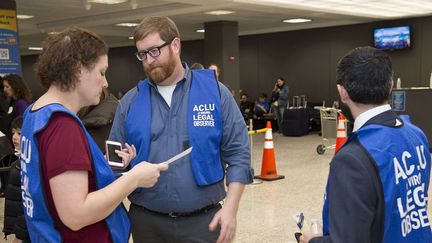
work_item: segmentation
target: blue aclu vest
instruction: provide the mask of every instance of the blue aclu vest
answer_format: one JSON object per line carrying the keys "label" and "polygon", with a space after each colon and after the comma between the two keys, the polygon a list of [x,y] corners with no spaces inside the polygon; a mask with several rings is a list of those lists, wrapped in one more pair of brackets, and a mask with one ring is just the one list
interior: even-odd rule
{"label": "blue aclu vest", "polygon": [[[427,203],[431,164],[429,152],[429,144],[425,136],[421,130],[412,124],[407,116],[401,116],[403,121],[403,125],[399,127],[392,127],[374,124],[368,124],[361,128],[352,136],[348,142],[352,141],[354,136],[357,136],[360,143],[369,153],[378,169],[379,176],[383,189],[385,204],[384,233],[382,242],[386,243],[403,242],[432,242],[432,235],[427,213]],[[325,198],[323,214],[324,231],[324,235],[329,235],[330,230],[328,224],[328,202]]]}
{"label": "blue aclu vest", "polygon": [[[93,173],[95,174],[97,189],[101,189],[116,180],[110,167],[106,161],[102,153],[77,116],[60,104],[50,104],[36,111],[31,111],[32,105],[28,107],[24,115],[25,119],[22,127],[21,140],[21,186],[26,222],[30,238],[33,243],[46,242],[52,243],[57,242],[62,242],[62,238],[56,227],[61,226],[61,222],[54,222],[47,206],[46,197],[40,171],[41,167],[39,159],[37,133],[44,129],[47,125],[54,112],[63,112],[68,114],[75,118],[82,128],[85,133],[91,153]],[[121,203],[105,220],[114,243],[123,243],[128,241],[130,232],[130,222],[126,210]]]}
{"label": "blue aclu vest", "polygon": [[[224,170],[222,166],[220,152],[220,146],[222,135],[222,117],[220,95],[219,87],[213,72],[209,70],[192,70],[192,76],[188,99],[187,121],[188,129],[189,143],[193,148],[191,154],[191,164],[196,184],[200,186],[210,185],[216,183],[224,178]],[[137,157],[130,163],[133,166],[140,162],[148,160],[150,141],[151,117],[152,109],[150,87],[148,78],[138,84],[138,93],[131,105],[125,121],[126,140],[137,148]]]}

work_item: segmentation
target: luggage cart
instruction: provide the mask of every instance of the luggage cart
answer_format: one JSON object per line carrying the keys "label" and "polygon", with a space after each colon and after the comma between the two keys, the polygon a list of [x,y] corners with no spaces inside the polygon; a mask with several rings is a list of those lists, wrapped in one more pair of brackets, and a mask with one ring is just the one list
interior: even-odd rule
{"label": "luggage cart", "polygon": [[326,107],[315,107],[315,109],[319,109],[320,113],[321,127],[322,143],[318,145],[316,149],[317,153],[321,155],[325,153],[326,150],[331,149],[335,149],[335,144],[330,144],[329,139],[332,138],[336,139],[337,129],[337,122],[338,114],[339,110],[334,108]]}

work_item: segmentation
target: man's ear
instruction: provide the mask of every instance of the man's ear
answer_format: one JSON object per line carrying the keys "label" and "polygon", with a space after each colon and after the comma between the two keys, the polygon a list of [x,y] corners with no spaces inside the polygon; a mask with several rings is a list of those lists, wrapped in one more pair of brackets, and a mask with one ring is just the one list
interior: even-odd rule
{"label": "man's ear", "polygon": [[350,98],[347,91],[346,90],[342,85],[338,84],[337,83],[337,88],[340,98],[343,103],[346,103]]}
{"label": "man's ear", "polygon": [[181,46],[181,42],[179,38],[177,36],[172,42],[172,46],[174,53],[180,53]]}
{"label": "man's ear", "polygon": [[390,87],[389,94],[391,95],[394,85],[394,82],[392,78],[390,82]]}

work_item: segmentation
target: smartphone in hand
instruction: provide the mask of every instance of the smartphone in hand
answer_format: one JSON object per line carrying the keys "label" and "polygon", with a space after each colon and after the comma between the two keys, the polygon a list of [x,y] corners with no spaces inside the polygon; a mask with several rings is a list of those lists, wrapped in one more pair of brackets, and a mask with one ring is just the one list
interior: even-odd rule
{"label": "smartphone in hand", "polygon": [[119,142],[111,141],[107,140],[106,143],[106,155],[109,165],[115,167],[119,167],[123,168],[125,164],[124,163],[121,157],[119,157],[115,151],[116,150],[122,151],[122,144]]}

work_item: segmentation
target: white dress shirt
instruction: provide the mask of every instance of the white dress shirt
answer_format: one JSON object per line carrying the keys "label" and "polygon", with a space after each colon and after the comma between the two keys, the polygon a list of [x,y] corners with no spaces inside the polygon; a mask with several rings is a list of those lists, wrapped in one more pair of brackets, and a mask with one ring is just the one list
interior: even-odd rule
{"label": "white dress shirt", "polygon": [[386,105],[379,106],[366,111],[362,113],[355,119],[354,123],[353,132],[354,132],[361,128],[367,121],[376,116],[380,114],[389,110],[391,110],[391,106],[388,104],[384,104]]}

